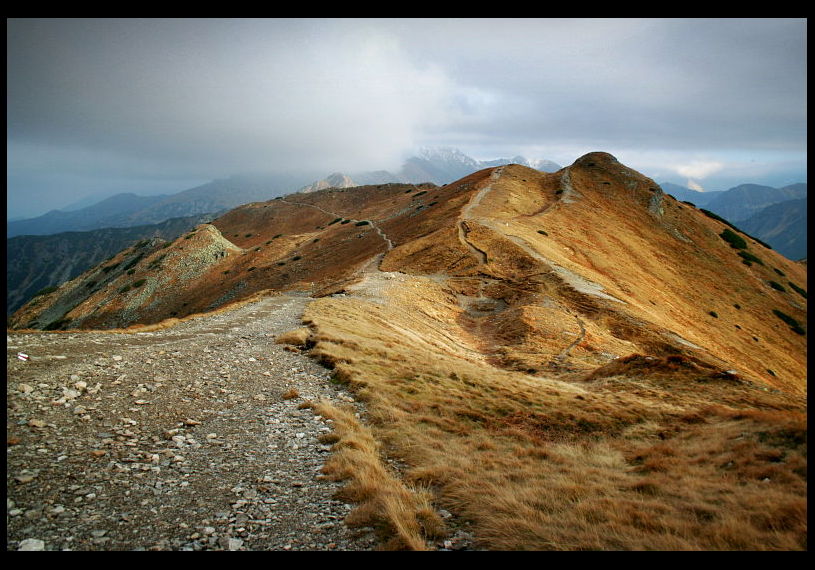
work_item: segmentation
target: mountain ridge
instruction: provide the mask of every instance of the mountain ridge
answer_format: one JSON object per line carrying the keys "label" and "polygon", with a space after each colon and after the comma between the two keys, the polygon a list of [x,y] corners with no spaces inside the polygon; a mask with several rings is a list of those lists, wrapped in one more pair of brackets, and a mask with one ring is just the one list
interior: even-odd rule
{"label": "mountain ridge", "polygon": [[795,260],[805,259],[807,255],[807,198],[804,198],[775,203],[765,207],[746,219],[739,222],[740,227],[770,244],[773,248],[789,258]]}
{"label": "mountain ridge", "polygon": [[[172,241],[135,245],[19,310],[10,320],[10,338],[24,347],[27,337],[52,341],[52,352],[83,338],[82,331],[102,330],[153,346],[164,369],[195,359],[225,358],[202,392],[191,392],[189,381],[165,380],[182,403],[200,412],[200,441],[209,432],[214,403],[251,379],[272,383],[266,353],[248,360],[246,374],[237,372],[235,347],[270,341],[265,304],[307,299],[299,328],[273,338],[290,352],[305,354],[330,370],[330,383],[343,386],[366,408],[364,413],[306,395],[296,406],[331,419],[334,430],[317,441],[332,444],[319,478],[345,482],[339,496],[356,504],[345,522],[381,528],[385,549],[450,548],[466,535],[466,543],[487,550],[806,550],[807,265],[791,261],[716,217],[666,195],[656,183],[604,152],[593,152],[552,174],[515,164],[481,169],[446,185],[394,183],[292,194],[240,206]],[[92,401],[92,412],[120,403],[135,417],[167,406],[166,393],[140,384],[126,399]],[[116,469],[120,446],[115,440],[106,451]],[[166,331],[178,339],[171,350],[155,331]],[[49,366],[48,362],[19,362],[11,351],[8,360],[17,366]],[[280,491],[264,483],[257,496]],[[187,426],[176,412],[168,425]],[[57,409],[76,426],[74,411]],[[225,329],[218,316],[233,315]],[[236,397],[228,405],[245,409]]]}
{"label": "mountain ridge", "polygon": [[[675,338],[697,347],[718,344],[707,332],[708,318],[691,327],[684,316],[653,310],[667,282],[674,283],[674,295],[697,299],[699,293],[678,284],[670,271],[652,260],[667,256],[663,248],[683,249],[700,260],[724,257],[710,267],[708,288],[722,279],[713,275],[728,258],[733,269],[751,281],[770,264],[804,288],[807,276],[793,264],[749,238],[745,249],[756,250],[767,265],[748,268],[719,235],[728,227],[664,195],[657,184],[600,152],[580,157],[572,166],[551,174],[516,165],[483,169],[444,187],[395,183],[349,189],[330,189],[249,204],[236,208],[163,249],[149,252],[129,250],[116,256],[109,266],[133,266],[137,272],[132,278],[112,270],[95,285],[89,298],[84,284],[101,271],[94,269],[51,295],[71,294],[45,317],[25,308],[13,317],[14,326],[63,326],[120,327],[209,310],[264,288],[305,289],[320,297],[340,290],[374,257],[382,255],[382,270],[444,274],[455,280],[468,280],[488,267],[504,288],[533,266],[550,274],[557,284],[553,286],[583,310],[598,311],[640,323],[641,342],[652,348],[660,346],[681,350]],[[531,229],[529,221],[542,216],[558,220],[557,211],[574,211],[580,220],[591,220],[603,211],[637,247],[633,250],[583,221],[580,234],[569,228],[570,222],[558,221],[558,228]],[[623,271],[610,269],[609,259],[621,256],[651,269],[636,282],[629,282]],[[497,175],[504,186],[518,188],[502,195],[502,201],[493,202],[490,180]],[[784,295],[783,306],[802,318],[794,291]],[[118,292],[136,279],[148,285],[135,296]],[[688,228],[705,237],[708,254],[701,254]],[[526,358],[508,349],[505,360],[524,367]],[[754,374],[775,383],[752,357]],[[699,316],[712,312],[719,303],[711,298]],[[648,323],[658,312],[660,325],[650,334]],[[599,309],[594,306],[606,298],[618,307]],[[166,276],[156,271],[174,258]],[[592,246],[576,249],[589,235]],[[636,212],[641,225],[633,226],[631,213]],[[663,326],[674,332],[667,336],[656,329]],[[763,282],[770,293],[771,271]],[[654,275],[670,278],[659,286]],[[516,227],[509,235],[501,224]]]}

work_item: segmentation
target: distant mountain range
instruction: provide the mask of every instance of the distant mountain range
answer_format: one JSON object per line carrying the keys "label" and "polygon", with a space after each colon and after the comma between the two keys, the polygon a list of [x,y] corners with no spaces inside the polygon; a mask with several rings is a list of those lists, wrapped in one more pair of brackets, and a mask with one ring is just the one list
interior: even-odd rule
{"label": "distant mountain range", "polygon": [[512,162],[549,171],[560,170],[559,165],[547,160],[530,161],[522,157],[481,162],[454,149],[426,149],[406,161],[400,172],[374,171],[357,173],[350,177],[339,172],[307,185],[304,177],[276,175],[237,176],[215,181],[171,195],[141,196],[130,193],[118,194],[91,204],[84,200],[62,210],[54,210],[36,218],[7,221],[7,315],[11,313],[42,289],[68,281],[136,241],[152,237],[171,240],[200,223],[210,220],[231,209],[252,202],[264,201],[297,191],[312,192],[331,187],[343,188],[362,185],[395,182],[446,184],[483,168]]}
{"label": "distant mountain range", "polygon": [[749,234],[759,237],[781,253],[790,259],[797,260],[807,258],[807,198],[790,200],[768,206],[747,219],[739,222],[739,227]]}
{"label": "distant mountain range", "polygon": [[502,158],[486,161],[479,161],[453,148],[422,149],[417,156],[412,157],[407,160],[400,171],[392,176],[392,182],[414,183],[429,182],[439,185],[450,183],[476,171],[486,168],[500,166],[512,163],[530,167],[545,172],[555,172],[561,169],[560,165],[548,160],[530,160],[519,155],[511,159]]}
{"label": "distant mountain range", "polygon": [[360,172],[347,175],[339,172],[301,188],[299,192],[312,192],[330,187],[343,188],[365,185],[392,183],[417,183],[429,182],[439,185],[448,184],[481,169],[511,164],[518,164],[546,172],[555,172],[561,169],[561,165],[545,159],[528,159],[522,156],[516,156],[510,159],[502,158],[485,161],[479,161],[463,153],[456,148],[445,148],[423,149],[415,156],[408,158],[398,172],[394,173],[385,170]]}
{"label": "distant mountain range", "polygon": [[797,260],[807,257],[807,183],[798,183],[779,188],[753,184],[742,184],[726,191],[702,192],[671,183],[661,183],[662,190],[682,201],[689,202],[698,207],[711,211],[772,246],[776,250],[790,259]]}
{"label": "distant mountain range", "polygon": [[418,155],[407,159],[400,170],[394,174],[385,170],[360,172],[349,175],[335,173],[321,180],[314,181],[303,175],[241,175],[218,180],[171,195],[141,196],[131,193],[116,194],[91,205],[77,208],[83,201],[62,210],[53,210],[35,218],[7,221],[7,238],[22,235],[48,235],[70,231],[88,231],[103,228],[128,227],[153,224],[172,218],[222,212],[247,203],[267,200],[297,191],[309,192],[333,186],[344,187],[395,182],[411,183],[432,182],[436,184],[446,184],[483,168],[515,163],[547,172],[558,171],[560,166],[548,160],[531,160],[518,156],[511,159],[499,159],[480,162],[453,148],[422,149]]}
{"label": "distant mountain range", "polygon": [[291,192],[308,180],[302,177],[278,175],[263,176],[236,176],[215,181],[171,195],[147,196],[138,196],[134,194],[117,194],[90,206],[71,211],[54,210],[35,218],[7,222],[7,237],[23,235],[47,235],[70,231],[88,231],[103,228],[119,228],[158,223],[173,218],[220,212],[248,203],[267,200]]}

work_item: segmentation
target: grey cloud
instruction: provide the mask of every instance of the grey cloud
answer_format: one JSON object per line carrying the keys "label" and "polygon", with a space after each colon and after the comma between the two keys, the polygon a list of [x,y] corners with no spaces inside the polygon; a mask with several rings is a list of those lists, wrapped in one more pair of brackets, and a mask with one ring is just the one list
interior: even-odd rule
{"label": "grey cloud", "polygon": [[222,177],[242,171],[307,170],[324,173],[336,170],[395,168],[408,153],[422,145],[457,146],[478,158],[515,155],[522,149],[540,149],[544,157],[568,164],[572,150],[673,151],[673,161],[716,160],[721,152],[790,151],[798,159],[806,147],[806,20],[560,19],[301,19],[44,20],[7,20],[7,133],[10,193],[26,192],[26,180],[57,180],[60,170],[76,184],[156,188],[159,181]]}
{"label": "grey cloud", "polygon": [[40,141],[123,152],[154,162],[178,161],[186,167],[217,165],[221,169],[294,168],[329,159],[333,153],[346,161],[359,161],[355,154],[393,159],[414,136],[413,129],[433,117],[432,109],[445,94],[444,78],[437,72],[418,69],[394,47],[377,37],[339,38],[333,44],[309,23],[269,21],[79,21],[20,22],[12,26],[9,77],[9,139],[24,142]]}

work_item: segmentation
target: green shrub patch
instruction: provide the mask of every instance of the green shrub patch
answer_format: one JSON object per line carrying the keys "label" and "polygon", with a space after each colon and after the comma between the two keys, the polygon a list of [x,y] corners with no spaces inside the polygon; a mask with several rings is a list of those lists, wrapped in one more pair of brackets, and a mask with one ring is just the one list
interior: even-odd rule
{"label": "green shrub patch", "polygon": [[788,325],[789,325],[791,329],[798,334],[802,335],[806,334],[804,330],[800,325],[797,320],[790,316],[777,309],[772,309],[774,314]]}
{"label": "green shrub patch", "polygon": [[732,248],[737,249],[747,249],[747,244],[745,240],[740,236],[728,228],[725,228],[723,232],[719,234],[722,239],[729,243]]}
{"label": "green shrub patch", "polygon": [[788,281],[788,285],[800,295],[804,298],[806,299],[807,298],[807,294],[806,290],[803,289],[792,282]]}
{"label": "green shrub patch", "polygon": [[743,262],[748,265],[750,265],[754,262],[759,264],[764,265],[763,261],[759,258],[751,253],[747,251],[738,251],[738,255],[743,258]]}
{"label": "green shrub patch", "polygon": [[58,289],[58,286],[54,285],[49,286],[45,287],[34,294],[33,297],[35,297],[48,294]]}

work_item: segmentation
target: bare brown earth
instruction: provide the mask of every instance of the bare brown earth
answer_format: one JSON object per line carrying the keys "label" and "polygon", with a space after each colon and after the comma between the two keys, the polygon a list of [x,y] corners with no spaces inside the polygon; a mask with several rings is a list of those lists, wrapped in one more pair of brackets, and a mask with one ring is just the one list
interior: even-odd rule
{"label": "bare brown earth", "polygon": [[[385,185],[308,193],[241,207],[162,248],[158,243],[135,247],[15,313],[11,326],[58,329],[137,326],[218,308],[266,289],[305,292],[317,298],[304,309],[307,329],[292,338],[367,404],[362,425],[380,447],[355,457],[354,434],[340,436],[325,473],[356,479],[357,520],[391,521],[391,547],[418,548],[453,535],[466,521],[479,549],[806,549],[806,265],[792,262],[747,236],[739,251],[721,237],[728,225],[666,195],[651,181],[604,153],[592,153],[552,175],[515,165],[482,170],[448,186]],[[418,497],[431,497],[435,508],[452,514],[443,531],[422,500],[396,514],[382,483],[361,485],[361,465],[378,456],[396,460],[390,473]]]}

